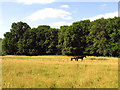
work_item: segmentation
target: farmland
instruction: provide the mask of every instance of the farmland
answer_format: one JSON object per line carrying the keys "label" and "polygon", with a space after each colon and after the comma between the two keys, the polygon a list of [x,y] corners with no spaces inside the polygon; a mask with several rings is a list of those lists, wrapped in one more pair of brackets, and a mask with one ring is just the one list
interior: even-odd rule
{"label": "farmland", "polygon": [[16,55],[12,56],[8,55],[9,56],[2,56],[2,87],[5,88],[118,88],[118,58],[112,57],[101,57],[87,56],[87,58],[84,58],[83,62],[82,63],[80,59],[78,62],[73,60],[74,61],[70,61],[71,56],[53,56],[55,55],[47,56],[14,56]]}

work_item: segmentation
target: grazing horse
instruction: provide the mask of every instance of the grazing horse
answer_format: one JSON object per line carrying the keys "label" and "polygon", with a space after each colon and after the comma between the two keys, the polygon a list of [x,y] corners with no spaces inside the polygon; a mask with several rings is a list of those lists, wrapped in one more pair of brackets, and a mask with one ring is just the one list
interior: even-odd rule
{"label": "grazing horse", "polygon": [[81,59],[82,62],[83,60],[83,58],[86,57],[85,55],[83,56],[74,56],[71,58],[71,62],[74,58],[76,62],[77,61],[79,60],[77,59]]}

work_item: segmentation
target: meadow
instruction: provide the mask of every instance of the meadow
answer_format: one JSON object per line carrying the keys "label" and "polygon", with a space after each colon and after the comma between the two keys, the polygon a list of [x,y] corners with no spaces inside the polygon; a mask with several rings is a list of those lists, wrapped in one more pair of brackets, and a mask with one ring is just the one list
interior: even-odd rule
{"label": "meadow", "polygon": [[87,56],[87,58],[84,58],[82,63],[80,59],[78,62],[74,60],[72,61],[69,59],[72,57],[68,56],[53,56],[55,55],[49,56],[13,56],[7,55],[9,56],[2,56],[2,87],[5,88],[118,88],[118,58],[112,57],[101,57]]}

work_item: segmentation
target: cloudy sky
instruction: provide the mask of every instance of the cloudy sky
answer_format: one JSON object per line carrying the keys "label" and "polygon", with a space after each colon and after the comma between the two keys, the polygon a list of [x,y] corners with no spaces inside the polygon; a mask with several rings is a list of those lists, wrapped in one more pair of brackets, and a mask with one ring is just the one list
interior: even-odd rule
{"label": "cloudy sky", "polygon": [[114,16],[118,16],[118,0],[111,2],[114,0],[105,0],[100,2],[100,0],[91,0],[91,2],[87,0],[80,1],[80,0],[59,0],[4,0],[0,2],[0,38],[4,38],[3,34],[10,31],[11,25],[13,22],[17,22],[21,21],[25,22],[32,27],[36,27],[39,25],[49,25],[53,28],[58,28],[63,25],[71,25],[72,23],[73,22],[82,20],[89,19],[92,21],[94,20],[102,17],[107,18],[113,18]]}

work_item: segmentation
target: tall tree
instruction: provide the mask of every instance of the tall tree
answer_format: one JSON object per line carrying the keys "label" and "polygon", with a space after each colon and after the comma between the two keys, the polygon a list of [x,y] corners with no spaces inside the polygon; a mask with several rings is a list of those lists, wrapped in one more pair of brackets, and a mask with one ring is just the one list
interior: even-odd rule
{"label": "tall tree", "polygon": [[36,46],[37,52],[38,50],[38,55],[45,54],[46,54],[46,50],[48,46],[47,44],[46,46],[46,38],[50,36],[48,35],[47,37],[46,35],[48,31],[50,28],[50,26],[45,25],[41,25],[37,27],[36,40],[36,44],[37,42]]}
{"label": "tall tree", "polygon": [[18,42],[18,52],[17,53],[21,55],[36,55],[36,48],[35,50],[36,44],[36,29],[34,28],[32,29],[30,29],[26,31],[23,35],[24,36],[20,38]]}
{"label": "tall tree", "polygon": [[85,53],[85,49],[87,44],[86,41],[86,37],[89,33],[89,30],[88,32],[90,21],[89,20],[86,20],[82,21],[74,22],[66,31],[64,37],[64,41],[63,45],[64,47],[62,51],[63,54],[74,55],[83,55]]}
{"label": "tall tree", "polygon": [[24,32],[28,30],[29,28],[30,30],[30,26],[28,25],[26,24],[28,23],[19,22],[17,23],[13,23],[11,27],[10,32],[5,33],[4,35],[5,39],[4,38],[3,43],[4,53],[14,55],[18,54],[17,53],[18,49],[17,45],[18,47],[17,43],[22,36],[23,36]]}
{"label": "tall tree", "polygon": [[0,38],[0,57],[2,54],[2,38]]}
{"label": "tall tree", "polygon": [[44,44],[44,45],[48,46],[46,48],[46,54],[50,54],[54,55],[58,53],[57,44],[58,46],[58,29],[52,28],[51,27],[48,31],[48,32],[45,33],[46,37],[46,40]]}
{"label": "tall tree", "polygon": [[108,48],[107,46],[106,50],[109,51],[109,55],[112,56],[119,56],[120,54],[120,47],[119,49],[120,45],[120,17],[116,17],[114,18],[110,19],[112,18],[108,19],[108,21],[106,26],[108,33],[109,37],[108,41],[109,39],[108,45],[107,43]]}
{"label": "tall tree", "polygon": [[[103,55],[103,53],[106,47],[105,45],[107,42],[107,34],[105,26],[106,26],[107,21],[103,18],[97,20],[95,20],[92,25],[90,30],[89,37],[89,38],[93,40],[93,45],[91,45],[95,48],[96,52],[94,53],[100,53],[98,54]],[[94,50],[93,47],[92,49]]]}
{"label": "tall tree", "polygon": [[64,38],[66,30],[70,27],[68,26],[61,26],[59,30],[58,31],[58,43],[57,47],[58,51],[58,54],[62,54],[64,48],[63,44],[64,42]]}

